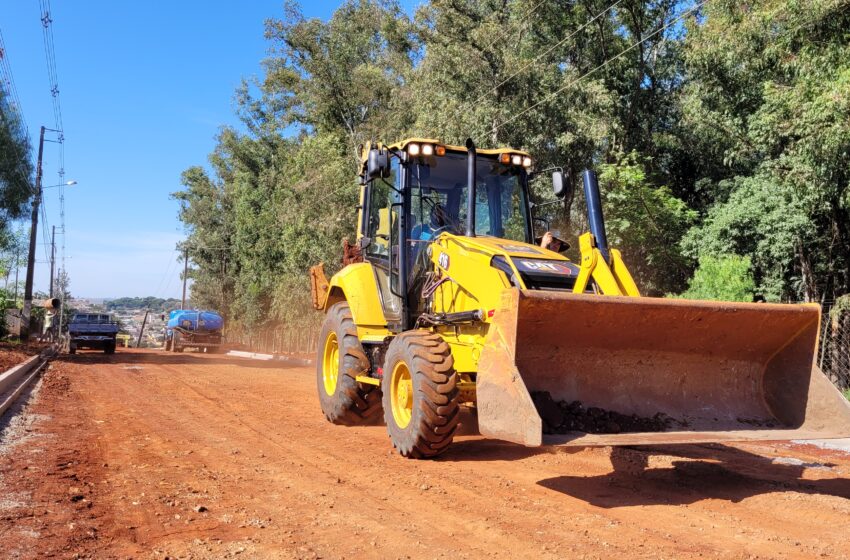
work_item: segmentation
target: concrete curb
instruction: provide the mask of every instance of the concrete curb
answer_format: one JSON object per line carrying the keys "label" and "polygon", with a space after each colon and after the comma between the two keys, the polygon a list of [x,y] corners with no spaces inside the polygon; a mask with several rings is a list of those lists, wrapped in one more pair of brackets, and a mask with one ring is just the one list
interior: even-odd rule
{"label": "concrete curb", "polygon": [[0,394],[4,394],[14,387],[16,383],[21,383],[0,404],[0,415],[6,412],[29,385],[43,370],[49,359],[55,356],[58,350],[55,345],[43,351],[38,355],[32,356],[20,364],[11,368],[0,374]]}
{"label": "concrete curb", "polygon": [[232,350],[226,354],[230,356],[265,361],[280,361],[296,365],[305,366],[313,365],[315,361],[308,359],[297,358],[289,356],[277,354],[269,354]]}

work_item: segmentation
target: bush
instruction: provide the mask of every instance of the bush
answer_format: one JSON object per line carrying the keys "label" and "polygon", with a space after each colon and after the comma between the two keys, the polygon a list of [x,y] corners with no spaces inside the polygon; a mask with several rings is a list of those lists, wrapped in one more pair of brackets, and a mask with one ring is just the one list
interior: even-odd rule
{"label": "bush", "polygon": [[723,255],[718,257],[704,256],[700,258],[699,265],[689,283],[688,289],[677,297],[689,299],[714,300],[748,302],[754,301],[755,283],[752,272],[752,264],[750,258],[733,255]]}

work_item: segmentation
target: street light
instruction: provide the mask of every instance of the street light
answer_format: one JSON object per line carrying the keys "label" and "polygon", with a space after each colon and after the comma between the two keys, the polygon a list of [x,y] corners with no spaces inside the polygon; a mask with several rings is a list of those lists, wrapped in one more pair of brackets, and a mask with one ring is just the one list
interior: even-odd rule
{"label": "street light", "polygon": [[68,186],[72,186],[77,184],[77,181],[73,180],[71,180],[64,183],[48,186],[42,187],[42,189],[52,188],[59,187]]}

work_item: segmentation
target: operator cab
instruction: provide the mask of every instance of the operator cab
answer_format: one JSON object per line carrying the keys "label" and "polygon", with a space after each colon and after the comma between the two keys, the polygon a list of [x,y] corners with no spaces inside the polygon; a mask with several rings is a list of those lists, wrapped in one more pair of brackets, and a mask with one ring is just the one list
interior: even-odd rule
{"label": "operator cab", "polygon": [[[468,217],[467,154],[447,151],[444,156],[421,156],[412,158],[409,167],[410,178],[408,188],[410,195],[408,238],[412,241],[429,241],[444,231],[458,235],[464,235]],[[516,241],[531,242],[531,235],[526,185],[528,172],[521,165],[502,164],[497,157],[477,156],[476,161],[475,217],[475,235],[496,237]]]}
{"label": "operator cab", "polygon": [[[528,189],[528,183],[532,162],[529,154],[513,149],[478,150],[472,145],[465,147],[444,145],[434,140],[413,139],[364,152],[359,229],[360,244],[365,258],[373,264],[385,315],[393,330],[405,330],[416,314],[417,288],[422,279],[421,269],[427,266],[426,247],[442,233],[489,237],[534,244]],[[469,193],[470,177],[474,177],[474,194]],[[474,207],[473,216],[469,216],[469,207]]]}

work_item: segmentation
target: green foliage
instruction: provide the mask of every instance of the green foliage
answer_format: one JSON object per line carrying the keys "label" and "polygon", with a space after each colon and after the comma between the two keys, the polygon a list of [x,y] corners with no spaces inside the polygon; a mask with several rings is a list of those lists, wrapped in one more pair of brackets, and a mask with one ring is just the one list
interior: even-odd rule
{"label": "green foliage", "polygon": [[790,269],[801,240],[814,235],[814,228],[796,191],[772,182],[767,176],[740,177],[731,181],[733,188],[728,200],[713,206],[700,226],[694,228],[682,239],[685,253],[698,259],[730,253],[750,255],[756,270],[759,291],[770,301],[779,301],[786,292]]}
{"label": "green foliage", "polygon": [[700,259],[698,267],[689,283],[688,289],[678,297],[689,299],[750,302],[754,300],[755,286],[751,270],[752,266],[750,258],[733,255],[723,255],[721,256],[705,256]]}
{"label": "green foliage", "polygon": [[[332,273],[339,265],[341,238],[354,235],[359,145],[417,135],[460,144],[469,136],[482,148],[510,145],[532,152],[537,170],[561,166],[579,187],[576,199],[537,208],[562,238],[573,239],[587,228],[579,177],[584,167],[598,168],[610,243],[621,251],[644,294],[677,293],[687,285],[696,262],[700,265],[686,295],[750,301],[756,292],[770,300],[831,299],[850,291],[850,47],[847,41],[850,13],[835,1],[759,0],[750,3],[708,2],[683,25],[665,26],[694,4],[678,0],[628,1],[609,11],[610,2],[551,3],[528,0],[429,0],[410,17],[392,0],[346,0],[327,21],[305,18],[292,0],[285,3],[282,16],[265,24],[270,47],[262,77],[239,88],[237,101],[244,132],[223,127],[207,167],[192,167],[183,172],[180,217],[187,229],[193,302],[222,312],[233,329],[255,330],[276,323],[307,326],[318,319],[308,308],[308,267],[323,260]],[[547,179],[532,182],[535,201],[551,199]]]}
{"label": "green foliage", "polygon": [[139,309],[147,309],[155,313],[164,313],[174,309],[180,308],[181,300],[171,298],[165,299],[152,296],[146,297],[125,297],[109,300],[104,303],[107,311],[113,311]]}
{"label": "green foliage", "polygon": [[33,166],[30,159],[31,149],[27,135],[18,113],[7,97],[4,89],[0,86],[0,249],[6,249],[11,242],[10,222],[23,216],[28,206],[32,193]]}
{"label": "green foliage", "polygon": [[73,316],[77,311],[77,309],[73,307],[72,302],[73,298],[70,291],[70,279],[68,273],[64,270],[60,269],[57,274],[55,286],[55,291],[65,303],[64,307],[62,309],[62,321],[63,329],[67,331],[67,326]]}
{"label": "green foliage", "polygon": [[8,289],[0,289],[0,337],[6,336],[8,333],[6,321],[6,310],[9,309],[14,308],[16,303],[14,293],[9,291]]}
{"label": "green foliage", "polygon": [[602,195],[609,245],[621,250],[632,274],[645,293],[663,293],[682,288],[690,273],[689,260],[682,254],[679,241],[696,219],[696,212],[690,209],[665,186],[653,186],[647,178],[645,169],[635,152],[613,164],[604,164],[599,167],[600,188]]}
{"label": "green foliage", "polygon": [[730,252],[751,255],[758,287],[769,299],[831,299],[850,290],[850,96],[850,45],[845,34],[850,22],[847,6],[827,0],[806,3],[786,0],[766,0],[752,4],[707,3],[705,24],[691,28],[685,43],[685,68],[690,80],[683,92],[682,102],[685,125],[693,131],[688,137],[709,171],[701,185],[713,195],[705,221],[686,237],[685,251],[695,257]]}
{"label": "green foliage", "polygon": [[830,309],[830,317],[833,322],[838,321],[842,315],[850,313],[850,294],[839,297],[836,299],[833,305]]}

